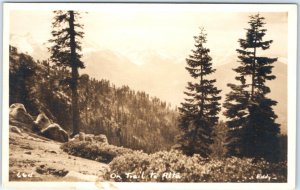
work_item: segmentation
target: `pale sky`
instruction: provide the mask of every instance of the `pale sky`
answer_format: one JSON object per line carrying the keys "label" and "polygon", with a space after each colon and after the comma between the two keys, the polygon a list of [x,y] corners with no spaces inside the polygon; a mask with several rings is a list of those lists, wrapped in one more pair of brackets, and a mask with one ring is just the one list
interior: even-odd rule
{"label": "pale sky", "polygon": [[[248,28],[248,16],[258,12],[215,12],[199,11],[192,6],[182,8],[178,5],[168,9],[162,6],[145,6],[141,7],[135,6],[129,9],[114,9],[103,6],[97,10],[82,14],[82,22],[84,26],[85,37],[83,41],[83,57],[86,67],[82,72],[98,79],[108,79],[117,86],[126,85],[136,90],[144,90],[152,96],[156,96],[175,105],[179,105],[183,98],[183,91],[186,83],[190,78],[185,70],[185,60],[195,46],[193,36],[198,35],[200,27],[204,27],[207,33],[208,41],[206,47],[210,48],[214,66],[215,67],[237,61],[236,49],[239,48],[238,39],[245,38],[246,31],[243,29]],[[10,43],[23,52],[27,52],[36,59],[47,59],[49,56],[47,52],[47,42],[51,35],[51,21],[54,14],[50,11],[12,11],[10,15]],[[270,50],[264,52],[267,56],[278,57],[281,62],[287,63],[287,18],[287,12],[268,13],[260,12],[265,18],[267,33],[265,40],[274,40]]]}

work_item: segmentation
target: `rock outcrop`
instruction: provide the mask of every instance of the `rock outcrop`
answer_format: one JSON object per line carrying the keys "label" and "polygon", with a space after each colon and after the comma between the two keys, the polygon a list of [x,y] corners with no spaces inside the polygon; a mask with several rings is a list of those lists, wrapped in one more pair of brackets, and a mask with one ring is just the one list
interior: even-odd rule
{"label": "rock outcrop", "polygon": [[[28,114],[24,105],[19,103],[11,104],[9,111],[10,119],[10,123],[12,127],[10,127],[10,131],[20,134],[23,132],[18,128],[22,127],[22,129],[29,130],[34,132],[42,136],[56,141],[63,142],[69,142],[69,136],[67,132],[58,124],[53,122],[48,118],[46,114],[40,113],[34,121],[33,117],[29,113]],[[86,134],[82,132],[74,136],[73,140],[81,141],[85,141],[108,144],[108,138],[103,134],[96,135],[92,134]]]}
{"label": "rock outcrop", "polygon": [[95,135],[94,139],[95,141],[103,143],[108,144],[108,140],[106,136],[107,135],[101,134],[97,135]]}
{"label": "rock outcrop", "polygon": [[10,122],[14,122],[14,121],[26,124],[27,125],[32,125],[34,120],[33,121],[33,117],[28,113],[27,112],[24,105],[20,103],[15,103],[11,105],[9,109],[9,118]]}
{"label": "rock outcrop", "polygon": [[40,113],[37,117],[35,121],[34,120],[33,130],[38,132],[46,128],[50,125],[51,125],[51,121],[50,120],[44,113]]}
{"label": "rock outcrop", "polygon": [[16,134],[22,135],[22,133],[21,129],[18,128],[18,127],[10,125],[9,127],[9,131],[11,132],[18,133]]}
{"label": "rock outcrop", "polygon": [[96,135],[90,134],[86,134],[82,132],[80,132],[80,133],[74,136],[71,140],[74,141],[85,141],[92,142],[103,143],[108,144],[108,140],[106,136],[103,134]]}
{"label": "rock outcrop", "polygon": [[61,142],[67,142],[69,139],[68,133],[56,123],[52,123],[50,119],[43,113],[39,114],[36,119],[35,122],[32,116],[27,112],[25,107],[23,104],[19,103],[15,103],[10,106],[9,110],[9,114],[10,132],[12,132],[17,133],[22,135],[22,131],[21,128],[26,131],[34,132],[40,135],[53,140]]}
{"label": "rock outcrop", "polygon": [[47,127],[45,129],[41,130],[41,135],[47,138],[60,142],[68,142],[69,138],[68,133],[57,124],[56,123],[52,123],[54,124],[51,124]]}

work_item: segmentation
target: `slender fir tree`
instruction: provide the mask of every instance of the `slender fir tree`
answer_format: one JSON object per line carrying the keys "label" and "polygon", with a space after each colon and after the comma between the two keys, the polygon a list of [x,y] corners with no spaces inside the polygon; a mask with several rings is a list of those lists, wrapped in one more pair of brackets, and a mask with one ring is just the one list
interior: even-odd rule
{"label": "slender fir tree", "polygon": [[194,37],[195,41],[195,50],[192,50],[192,54],[186,59],[187,65],[186,69],[193,78],[194,78],[195,82],[188,82],[185,93],[187,97],[179,109],[180,113],[179,125],[182,133],[179,137],[179,148],[187,155],[199,154],[204,157],[207,157],[211,153],[210,146],[213,142],[212,135],[213,127],[218,123],[218,114],[220,110],[219,100],[222,98],[219,95],[220,91],[214,85],[216,81],[215,79],[210,79],[209,76],[216,70],[212,68],[212,59],[209,55],[210,50],[204,47],[207,35],[202,27],[199,35]]}
{"label": "slender fir tree", "polygon": [[212,152],[210,156],[213,158],[222,159],[226,158],[227,152],[227,142],[228,128],[224,122],[222,121],[220,121],[214,128],[213,132],[213,136],[214,142],[211,146],[211,148]]}
{"label": "slender fir tree", "polygon": [[272,42],[272,40],[264,41],[263,38],[267,31],[264,27],[264,18],[258,14],[250,16],[249,27],[246,34],[246,39],[240,39],[239,42],[241,48],[236,50],[240,56],[238,56],[240,65],[233,70],[239,75],[235,78],[238,82],[238,84],[227,84],[232,90],[227,96],[224,105],[226,109],[225,114],[229,119],[227,124],[230,129],[231,142],[228,147],[231,154],[234,155],[259,158],[264,158],[270,161],[276,161],[279,155],[279,141],[278,136],[280,132],[279,125],[274,121],[277,117],[272,108],[277,102],[267,97],[267,94],[272,90],[266,85],[266,81],[275,79],[276,78],[272,73],[273,63],[277,61],[277,58],[270,58],[260,55],[263,50],[269,49]]}
{"label": "slender fir tree", "polygon": [[78,69],[80,68],[84,68],[84,64],[81,60],[81,53],[80,55],[81,48],[81,44],[80,40],[82,39],[84,34],[81,30],[84,26],[77,21],[80,19],[80,14],[77,12],[71,10],[69,11],[54,11],[55,16],[52,25],[53,29],[52,34],[52,39],[48,41],[53,45],[49,48],[51,55],[51,60],[60,67],[67,68],[71,68],[71,76],[65,76],[64,81],[70,86],[72,93],[72,110],[73,136],[79,133],[79,128],[80,118],[78,104],[78,93],[77,89],[79,76]]}

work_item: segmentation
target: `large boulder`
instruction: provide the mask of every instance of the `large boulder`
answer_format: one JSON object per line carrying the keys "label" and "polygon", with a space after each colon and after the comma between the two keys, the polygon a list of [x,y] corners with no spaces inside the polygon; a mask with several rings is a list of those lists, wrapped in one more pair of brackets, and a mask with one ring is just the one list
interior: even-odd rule
{"label": "large boulder", "polygon": [[85,141],[93,142],[94,140],[95,135],[91,134],[85,134]]}
{"label": "large boulder", "polygon": [[43,113],[42,113],[40,114],[39,114],[34,122],[33,129],[34,131],[39,132],[44,129],[48,127],[51,123],[50,119]]}
{"label": "large boulder", "polygon": [[60,142],[68,142],[69,138],[68,133],[57,124],[56,123],[52,123],[54,124],[51,124],[47,127],[46,128],[41,130],[41,135],[47,138]]}
{"label": "large boulder", "polygon": [[85,141],[85,133],[81,132],[79,132],[78,136],[78,140],[81,141]]}
{"label": "large boulder", "polygon": [[15,133],[16,133],[22,136],[22,132],[20,128],[19,130],[19,128],[15,126],[9,125],[9,131]]}
{"label": "large boulder", "polygon": [[97,135],[94,137],[94,139],[97,143],[98,142],[108,144],[108,140],[106,136],[107,135],[101,134]]}
{"label": "large boulder", "polygon": [[80,141],[86,141],[93,142],[94,138],[94,135],[92,134],[86,134],[83,132],[79,132],[79,134],[75,135],[72,140],[73,142],[73,140]]}
{"label": "large boulder", "polygon": [[15,103],[11,105],[9,109],[9,118],[10,122],[16,121],[19,122],[29,125],[32,125],[34,120],[33,121],[33,117],[28,113],[27,112],[24,105],[20,103]]}
{"label": "large boulder", "polygon": [[96,135],[92,134],[85,134],[84,132],[80,132],[80,133],[74,136],[71,140],[74,141],[86,141],[90,142],[103,143],[108,144],[108,140],[106,136],[103,134]]}
{"label": "large boulder", "polygon": [[72,139],[71,137],[70,141],[79,141],[79,134],[75,135]]}

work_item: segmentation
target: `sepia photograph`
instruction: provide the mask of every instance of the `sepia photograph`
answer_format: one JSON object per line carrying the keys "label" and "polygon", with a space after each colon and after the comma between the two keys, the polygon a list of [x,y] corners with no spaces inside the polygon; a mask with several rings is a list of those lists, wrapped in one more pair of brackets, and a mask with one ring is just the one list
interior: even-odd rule
{"label": "sepia photograph", "polygon": [[244,186],[270,184],[275,189],[289,189],[295,186],[296,106],[296,29],[297,6],[291,4],[243,5],[209,4],[135,3],[56,4],[52,3],[5,3],[4,8],[3,84],[4,88],[2,131],[3,129],[3,177],[5,184],[16,184],[20,187],[24,184],[34,184],[42,182],[91,182],[99,187],[103,182],[120,185],[130,182],[133,186],[142,182],[150,182],[145,184],[181,184],[211,185],[223,189],[232,184]]}

